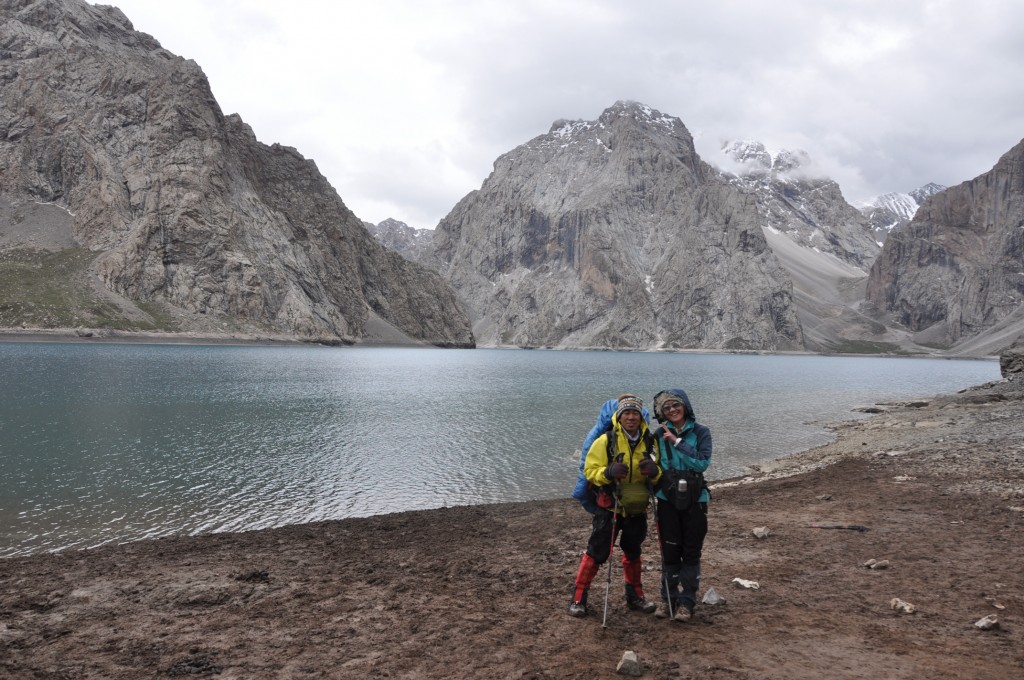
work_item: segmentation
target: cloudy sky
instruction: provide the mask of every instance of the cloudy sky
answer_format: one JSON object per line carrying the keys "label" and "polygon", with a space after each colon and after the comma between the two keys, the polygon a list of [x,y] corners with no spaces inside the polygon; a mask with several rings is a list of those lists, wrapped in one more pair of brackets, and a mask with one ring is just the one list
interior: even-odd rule
{"label": "cloudy sky", "polygon": [[772,150],[804,148],[823,172],[838,181],[847,200],[855,203],[889,191],[909,191],[932,181],[952,186],[985,172],[1024,136],[1024,3],[1017,0],[704,0],[173,0],[102,0],[120,7],[138,30],[152,34],[170,51],[200,64],[224,113],[239,113],[264,143],[291,146],[313,160],[358,217],[376,223],[392,216],[415,227],[434,227],[459,199],[480,186],[498,156],[547,131],[556,119],[594,120],[617,100],[635,100],[681,119],[694,136],[701,157],[715,163],[723,140],[756,138]]}

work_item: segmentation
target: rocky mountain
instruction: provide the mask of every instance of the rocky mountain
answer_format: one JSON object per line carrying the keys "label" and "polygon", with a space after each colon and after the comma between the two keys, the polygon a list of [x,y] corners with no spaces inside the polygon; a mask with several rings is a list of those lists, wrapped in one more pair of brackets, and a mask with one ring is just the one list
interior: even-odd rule
{"label": "rocky mountain", "polygon": [[[679,119],[634,102],[618,102],[593,121],[556,121],[548,132],[499,157],[480,189],[465,196],[438,225],[424,261],[433,262],[470,306],[474,335],[483,344],[530,346],[663,348],[802,349],[803,336],[793,302],[792,282],[765,239],[755,197],[745,193],[697,156],[691,135]],[[859,256],[851,244],[848,257]]]}
{"label": "rocky mountain", "polygon": [[[153,37],[136,31],[120,9],[73,0],[0,0],[0,265],[0,293],[8,300],[0,312],[0,325],[72,325],[195,331],[224,328],[246,334],[270,334],[318,342],[403,341],[471,347],[470,326],[450,287],[439,276],[386,250],[370,235],[316,168],[294,148],[260,143],[240,117],[223,115],[198,64],[168,53]],[[22,285],[30,274],[61,294],[43,298],[38,287]]]}
{"label": "rocky mountain", "polygon": [[879,312],[912,331],[917,342],[967,353],[986,353],[1009,346],[1024,330],[1024,152],[1024,140],[1000,158],[989,173],[926,198],[910,222],[890,235],[871,270],[866,292],[866,301]]}
{"label": "rocky mountain", "polygon": [[844,263],[866,270],[881,249],[874,239],[863,215],[845,200],[837,182],[815,172],[810,157],[802,150],[783,150],[772,156],[760,142],[745,140],[725,143],[721,149],[730,162],[724,168],[727,177],[739,188],[755,198],[763,226],[785,235],[799,245],[832,254]]}
{"label": "rocky mountain", "polygon": [[813,161],[806,152],[784,150],[772,155],[760,141],[745,140],[723,143],[722,155],[714,160],[727,180],[754,200],[766,240],[792,281],[795,308],[802,327],[805,348],[814,351],[845,351],[860,352],[891,351],[906,344],[906,333],[888,327],[863,313],[861,307],[868,268],[879,250],[862,215],[844,199],[837,183],[815,171]]}
{"label": "rocky mountain", "polygon": [[421,260],[432,239],[434,231],[430,229],[419,229],[411,227],[405,223],[394,219],[389,218],[375,225],[369,222],[362,222],[368,231],[383,245],[390,250],[397,253],[410,260],[416,262]]}
{"label": "rocky mountain", "polygon": [[867,219],[877,242],[882,244],[893,230],[902,226],[912,218],[923,201],[928,197],[945,189],[947,187],[933,183],[929,183],[908,193],[894,192],[885,194],[875,198],[859,208]]}

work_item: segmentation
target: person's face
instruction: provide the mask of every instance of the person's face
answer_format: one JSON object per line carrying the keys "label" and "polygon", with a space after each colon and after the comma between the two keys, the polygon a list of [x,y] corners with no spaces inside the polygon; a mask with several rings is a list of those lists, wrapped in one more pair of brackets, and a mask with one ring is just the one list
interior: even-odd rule
{"label": "person's face", "polygon": [[627,410],[622,413],[619,418],[619,421],[622,426],[627,432],[632,433],[636,432],[639,428],[641,423],[642,417],[640,413],[634,410]]}
{"label": "person's face", "polygon": [[685,406],[679,401],[671,401],[662,406],[662,411],[666,418],[674,425],[681,425],[685,422],[686,416]]}

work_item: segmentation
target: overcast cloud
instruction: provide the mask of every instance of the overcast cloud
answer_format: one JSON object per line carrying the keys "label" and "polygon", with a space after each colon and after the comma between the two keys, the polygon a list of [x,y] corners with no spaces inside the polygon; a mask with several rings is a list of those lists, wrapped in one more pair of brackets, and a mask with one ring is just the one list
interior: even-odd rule
{"label": "overcast cloud", "polygon": [[433,227],[464,195],[480,187],[498,156],[546,132],[557,118],[593,120],[617,100],[634,100],[681,119],[694,136],[701,157],[715,163],[723,140],[757,139],[771,150],[806,149],[822,172],[838,181],[847,200],[854,203],[891,191],[910,191],[931,181],[952,186],[986,172],[1024,136],[1024,3],[1017,0],[790,0],[754,1],[496,0],[104,0],[121,8],[137,29],[152,34],[166,49],[200,64],[224,113],[239,113],[263,143],[291,146],[315,163],[358,217],[376,223],[392,216],[415,227]]}

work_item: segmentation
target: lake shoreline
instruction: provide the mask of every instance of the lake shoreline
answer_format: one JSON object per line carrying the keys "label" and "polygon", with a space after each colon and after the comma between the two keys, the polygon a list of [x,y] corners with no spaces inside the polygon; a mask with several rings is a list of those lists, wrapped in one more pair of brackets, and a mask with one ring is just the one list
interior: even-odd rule
{"label": "lake shoreline", "polygon": [[[319,342],[312,340],[303,340],[288,336],[200,333],[195,332],[173,333],[168,332],[116,331],[101,329],[42,329],[0,328],[0,343],[41,343],[150,344],[212,346],[261,346],[314,347],[431,348],[435,346],[412,342],[406,343],[365,339],[352,344]],[[990,361],[998,360],[998,355],[972,356],[951,356],[942,354],[850,353],[835,353],[787,350],[665,349],[643,349],[588,347],[579,348],[494,346],[480,346],[475,349],[538,351],[625,352],[676,354],[714,354],[718,355],[867,357],[944,359]]]}
{"label": "lake shoreline", "polygon": [[[1018,558],[1024,551],[1024,450],[1018,425],[1024,418],[1024,390],[1015,382],[1001,381],[909,404],[891,404],[872,418],[834,423],[837,441],[777,460],[754,475],[714,483],[701,593],[714,589],[726,598],[725,605],[699,605],[695,622],[683,626],[626,610],[621,601],[621,568],[614,574],[608,629],[601,626],[604,585],[591,591],[592,616],[578,621],[566,615],[565,606],[590,519],[571,499],[454,507],[245,532],[150,540],[93,549],[0,560],[0,637],[9,651],[0,660],[0,675],[127,678],[158,674],[217,673],[219,677],[409,677],[465,679],[483,677],[611,677],[624,650],[636,651],[649,677],[806,677],[979,678],[1012,677],[1024,663],[1024,585]],[[647,592],[657,593],[657,550],[653,527],[645,547]],[[995,615],[999,627],[984,632],[973,625],[987,615]],[[735,578],[759,582],[758,591],[736,587]],[[886,570],[864,567],[870,559],[886,562]],[[754,538],[753,527],[767,527],[768,538]],[[892,607],[907,602],[913,613]]]}

